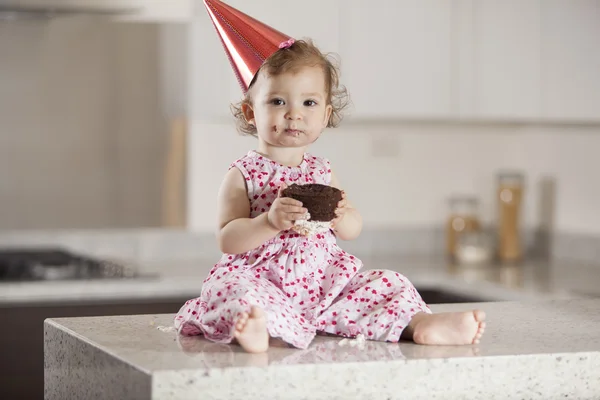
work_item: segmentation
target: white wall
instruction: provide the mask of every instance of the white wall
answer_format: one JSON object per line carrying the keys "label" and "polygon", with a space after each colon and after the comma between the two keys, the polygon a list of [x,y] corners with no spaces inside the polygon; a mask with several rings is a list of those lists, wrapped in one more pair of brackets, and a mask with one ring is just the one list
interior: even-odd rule
{"label": "white wall", "polygon": [[160,191],[165,127],[161,113],[157,45],[157,27],[152,25],[109,24],[84,18],[47,21],[0,21],[0,229],[55,228],[90,228],[144,226],[154,226],[160,223]]}
{"label": "white wall", "polygon": [[[373,228],[388,226],[434,226],[442,224],[447,215],[446,198],[455,193],[472,193],[482,200],[482,218],[492,224],[495,217],[494,184],[496,171],[503,168],[521,168],[527,173],[527,184],[524,215],[525,225],[529,227],[547,226],[563,232],[600,235],[600,159],[596,156],[600,146],[600,127],[511,125],[507,124],[458,124],[406,123],[398,122],[367,126],[349,126],[326,131],[311,152],[331,158],[334,169],[352,200],[361,209],[366,227]],[[217,189],[229,163],[254,146],[254,139],[239,137],[232,124],[207,124],[199,122],[192,126],[190,142],[189,213],[191,230],[210,232],[214,229],[215,201]],[[381,146],[395,146],[395,150],[389,150],[388,157],[375,157]],[[555,197],[546,198],[548,178],[554,183]],[[554,211],[548,217],[548,206]]]}

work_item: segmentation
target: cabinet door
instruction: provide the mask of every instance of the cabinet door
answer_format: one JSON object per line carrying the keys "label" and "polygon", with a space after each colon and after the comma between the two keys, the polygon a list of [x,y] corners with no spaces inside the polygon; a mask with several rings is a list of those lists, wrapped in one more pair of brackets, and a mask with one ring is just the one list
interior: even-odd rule
{"label": "cabinet door", "polygon": [[342,58],[342,79],[351,94],[353,119],[440,118],[450,117],[452,112],[452,3],[427,0],[382,0],[375,2],[360,0],[348,0],[343,2],[340,14],[340,54]]}
{"label": "cabinet door", "polygon": [[[232,120],[229,105],[234,102],[238,102],[242,97],[242,92],[223,49],[220,41],[207,13],[198,12],[192,27],[190,42],[190,80],[191,84],[190,103],[192,116],[197,119],[207,121]],[[284,33],[299,39],[309,37],[325,52],[337,52],[339,47],[337,21],[339,0],[305,0],[292,7],[289,2],[278,0],[262,0],[258,2],[250,2],[242,0],[229,0],[228,4],[264,23]]]}
{"label": "cabinet door", "polygon": [[543,0],[542,5],[542,111],[544,119],[570,121],[600,121],[600,3],[596,0],[580,0],[576,1],[560,0]]}
{"label": "cabinet door", "polygon": [[[0,399],[44,399],[44,322],[46,318],[61,318],[122,315],[167,314],[175,314],[189,297],[181,296],[181,298],[162,299],[158,302],[153,302],[147,299],[121,301],[117,300],[108,300],[100,302],[89,302],[83,301],[54,303],[50,302],[27,304],[12,304],[0,306],[0,324],[5,327],[10,326],[18,326],[19,334],[15,335],[14,329],[5,329],[0,332]],[[148,315],[149,324],[153,319]]]}
{"label": "cabinet door", "polygon": [[461,117],[480,119],[531,120],[540,118],[540,110],[540,0],[506,0],[502,1],[490,0],[455,0],[456,56],[458,64],[457,89],[459,93],[459,113]]}
{"label": "cabinet door", "polygon": [[120,22],[188,22],[193,20],[196,3],[202,4],[202,0],[197,1],[193,0],[143,0],[141,8],[137,12],[130,15],[115,17],[113,21]]}

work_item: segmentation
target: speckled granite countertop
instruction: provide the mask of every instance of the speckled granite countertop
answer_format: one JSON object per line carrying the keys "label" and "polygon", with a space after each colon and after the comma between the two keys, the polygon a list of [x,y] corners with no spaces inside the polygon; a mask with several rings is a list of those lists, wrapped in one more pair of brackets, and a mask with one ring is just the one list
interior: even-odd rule
{"label": "speckled granite countertop", "polygon": [[[491,300],[531,300],[590,297],[600,297],[600,267],[596,265],[585,265],[562,261],[545,261],[527,262],[517,266],[506,266],[492,265],[480,268],[451,266],[438,256],[410,257],[361,258],[365,269],[389,269],[397,271],[408,277],[418,289],[439,288],[486,301]],[[190,298],[199,295],[203,279],[217,259],[203,259],[145,262],[141,263],[131,262],[144,276],[138,278],[118,280],[56,281],[13,283],[0,283],[0,305],[5,304],[29,302],[126,300],[131,299]]]}
{"label": "speckled granite countertop", "polygon": [[47,320],[45,324],[45,399],[84,398],[107,399],[266,399],[435,399],[497,399],[514,398],[545,399],[570,398],[585,399],[598,398],[600,386],[600,299],[546,300],[473,304],[433,305],[433,311],[467,310],[477,306],[488,313],[486,334],[478,346],[421,346],[408,342],[396,343],[366,342],[364,348],[339,345],[340,338],[319,336],[308,349],[272,348],[265,355],[244,354],[237,346],[212,344],[200,337],[185,338],[159,328],[172,325],[173,315],[155,315],[79,318]]}

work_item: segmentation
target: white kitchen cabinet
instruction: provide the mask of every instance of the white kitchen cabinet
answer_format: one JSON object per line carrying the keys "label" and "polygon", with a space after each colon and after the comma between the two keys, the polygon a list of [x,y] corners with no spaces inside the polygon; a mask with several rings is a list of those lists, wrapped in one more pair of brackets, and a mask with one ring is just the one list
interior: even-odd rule
{"label": "white kitchen cabinet", "polygon": [[202,0],[143,0],[141,3],[141,8],[136,12],[129,15],[115,17],[113,21],[120,22],[159,22],[163,23],[168,22],[189,22],[193,20],[196,12],[196,7],[203,6]]}
{"label": "white kitchen cabinet", "polygon": [[500,2],[493,0],[454,0],[456,36],[455,55],[457,62],[456,86],[458,103],[458,114],[462,119],[519,121],[526,122],[600,122],[600,17],[600,3],[596,0],[580,0],[576,1],[560,0],[507,0]]}
{"label": "white kitchen cabinet", "polygon": [[340,10],[340,54],[342,58],[342,80],[352,96],[352,119],[449,118],[453,116],[452,63],[452,2],[441,2],[430,0],[380,0],[376,2],[361,0],[345,0]]}
{"label": "white kitchen cabinet", "polygon": [[493,120],[537,120],[540,116],[541,65],[540,50],[540,9],[542,0],[503,0],[454,0],[455,49],[454,53],[458,73],[455,77],[458,106],[457,115],[462,119]]}
{"label": "white kitchen cabinet", "polygon": [[559,0],[543,0],[542,5],[541,30],[542,34],[541,56],[542,60],[542,84],[541,97],[543,118],[547,120],[572,121],[600,121],[600,3],[596,0],[579,0],[575,1]]}
{"label": "white kitchen cabinet", "polygon": [[[528,122],[582,122],[600,121],[600,4],[597,0],[504,0],[454,0],[447,2],[428,0],[380,0],[373,2],[362,0],[308,0],[291,10],[288,2],[277,0],[246,1],[230,0],[229,4],[282,31],[296,37],[311,36],[323,50],[341,55],[341,79],[352,97],[349,120],[440,120]],[[229,103],[240,100],[241,91],[206,12],[202,10],[194,19],[190,48],[191,114],[202,119],[230,119]]]}
{"label": "white kitchen cabinet", "polygon": [[[219,39],[206,11],[198,13],[191,27],[189,55],[190,59],[189,69],[190,83],[190,110],[192,118],[200,121],[233,120],[229,107],[230,103],[239,101],[242,97],[242,92]],[[339,7],[339,0],[306,0],[292,7],[289,2],[278,0],[263,0],[255,2],[240,0],[228,0],[227,4],[284,33],[299,39],[309,36],[325,52],[337,52],[339,48],[337,19]]]}

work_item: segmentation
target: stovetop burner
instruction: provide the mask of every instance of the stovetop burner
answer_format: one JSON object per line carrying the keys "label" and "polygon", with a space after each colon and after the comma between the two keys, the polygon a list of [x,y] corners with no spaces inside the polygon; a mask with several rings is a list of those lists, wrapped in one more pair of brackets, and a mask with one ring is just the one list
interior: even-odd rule
{"label": "stovetop burner", "polygon": [[0,248],[0,281],[26,281],[49,280],[73,280],[96,279],[119,279],[135,277],[135,273],[131,268],[106,260],[102,260],[77,254],[61,248],[14,248],[4,249]]}

